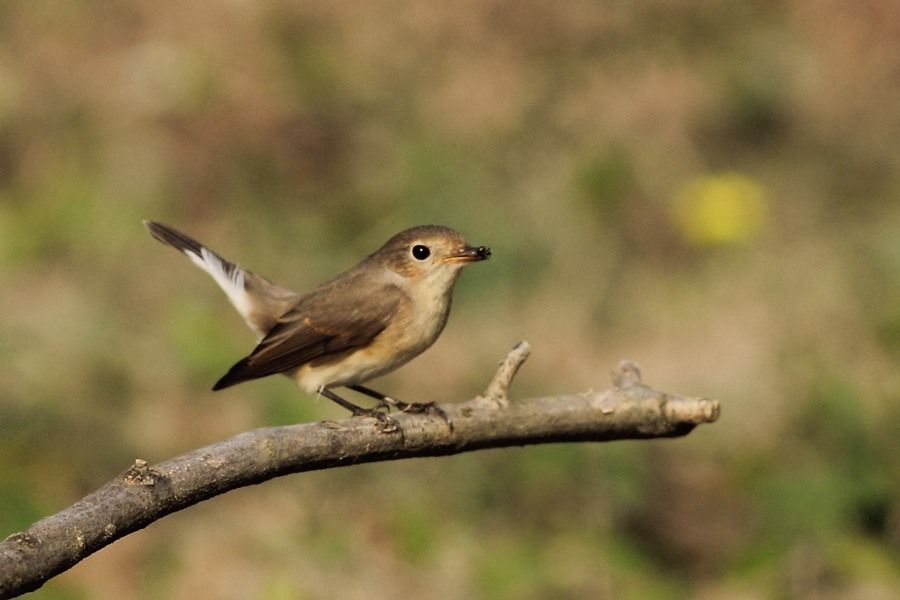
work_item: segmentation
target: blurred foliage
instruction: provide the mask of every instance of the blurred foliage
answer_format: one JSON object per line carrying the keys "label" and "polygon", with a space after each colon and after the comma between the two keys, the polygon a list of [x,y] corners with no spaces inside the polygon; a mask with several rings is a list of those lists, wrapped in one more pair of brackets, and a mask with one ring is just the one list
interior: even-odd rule
{"label": "blurred foliage", "polygon": [[376,386],[405,399],[449,401],[476,395],[507,348],[525,337],[536,350],[514,385],[515,395],[548,394],[609,386],[607,371],[623,356],[635,359],[655,388],[721,399],[723,419],[681,440],[524,448],[304,474],[239,491],[165,519],[88,559],[34,595],[43,598],[753,598],[880,599],[900,596],[900,241],[900,81],[900,13],[895,2],[593,2],[334,3],[275,0],[248,3],[6,1],[0,9],[0,412],[0,536],[74,502],[140,457],[154,462],[253,427],[342,416],[342,411],[276,377],[212,395],[208,388],[254,341],[211,280],[144,232],[141,218],[169,221],[257,272],[296,289],[307,289],[357,261],[399,229],[427,222],[445,223],[495,250],[492,261],[467,270],[458,286],[453,317],[438,345]]}

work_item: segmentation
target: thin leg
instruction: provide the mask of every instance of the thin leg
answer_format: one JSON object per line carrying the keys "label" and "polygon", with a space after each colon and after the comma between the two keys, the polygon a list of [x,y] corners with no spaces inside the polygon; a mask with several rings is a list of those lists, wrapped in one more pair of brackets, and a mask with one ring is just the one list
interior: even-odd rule
{"label": "thin leg", "polygon": [[399,427],[394,419],[376,409],[367,409],[354,404],[344,399],[332,391],[324,387],[320,387],[319,393],[348,410],[355,416],[366,416],[374,418],[380,422],[380,430],[385,433],[391,433],[399,430]]}
{"label": "thin leg", "polygon": [[380,402],[379,407],[384,407],[393,406],[403,412],[410,413],[420,413],[435,414],[444,420],[452,431],[453,427],[452,422],[447,415],[444,410],[437,406],[435,402],[421,403],[408,403],[398,400],[367,387],[356,384],[345,386],[360,393],[376,399]]}
{"label": "thin leg", "polygon": [[405,412],[405,407],[410,406],[406,403],[395,399],[370,388],[360,385],[355,384],[346,386],[348,388],[373,398],[379,401],[378,408],[382,408],[387,409],[393,407]]}

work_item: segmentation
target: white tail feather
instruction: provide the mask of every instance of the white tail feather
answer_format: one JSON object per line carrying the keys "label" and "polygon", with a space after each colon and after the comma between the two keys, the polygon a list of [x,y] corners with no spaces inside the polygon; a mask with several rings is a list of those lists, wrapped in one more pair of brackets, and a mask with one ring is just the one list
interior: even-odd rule
{"label": "white tail feather", "polygon": [[246,321],[251,311],[251,300],[245,288],[245,275],[243,269],[235,265],[230,273],[221,259],[207,248],[202,247],[200,256],[192,252],[183,252],[189,259],[211,276],[225,293],[229,300]]}

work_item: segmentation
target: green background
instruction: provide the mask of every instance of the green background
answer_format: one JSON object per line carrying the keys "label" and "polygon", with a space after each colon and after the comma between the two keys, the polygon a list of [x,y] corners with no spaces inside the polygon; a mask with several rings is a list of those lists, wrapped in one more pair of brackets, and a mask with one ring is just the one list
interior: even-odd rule
{"label": "green background", "polygon": [[59,599],[513,598],[876,599],[900,597],[900,35],[898,4],[887,0],[763,2],[610,1],[326,2],[80,2],[7,0],[0,13],[0,537],[69,505],[141,458],[153,463],[254,427],[342,416],[338,407],[302,394],[287,379],[271,378],[212,394],[208,388],[254,341],[213,281],[144,231],[142,217],[172,223],[255,272],[305,291],[368,254],[401,228],[431,222],[449,225],[494,250],[493,260],[467,269],[458,285],[453,314],[441,340],[422,357],[373,385],[407,401],[456,401],[478,394],[509,347],[526,338],[535,351],[512,388],[520,397],[607,388],[610,370],[623,356],[636,361],[654,388],[721,400],[722,419],[680,440],[546,446],[372,465],[288,477],[202,503],[117,542],[46,585],[35,597]]}

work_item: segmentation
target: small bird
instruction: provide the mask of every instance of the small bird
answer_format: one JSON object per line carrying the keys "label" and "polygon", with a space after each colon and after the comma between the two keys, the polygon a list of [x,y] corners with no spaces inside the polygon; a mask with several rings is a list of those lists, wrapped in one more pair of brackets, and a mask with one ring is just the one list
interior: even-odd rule
{"label": "small bird", "polygon": [[[433,403],[404,403],[361,384],[398,368],[431,346],[442,332],[448,317],[454,285],[464,265],[491,257],[488,246],[469,247],[461,234],[450,228],[436,225],[417,226],[400,232],[357,265],[303,295],[280,286],[225,259],[187,235],[159,222],[143,221],[154,238],[184,253],[192,262],[212,276],[257,337],[258,344],[249,355],[239,361],[212,387],[216,391],[242,382],[275,374],[289,375],[306,392],[321,394],[357,415],[378,418],[382,431],[397,431],[396,422],[380,410],[392,406],[406,412],[434,412],[449,422],[445,413]],[[373,409],[363,408],[342,398],[332,390],[342,386],[376,399],[380,403]]]}

